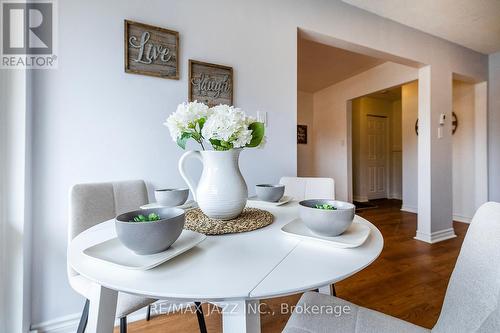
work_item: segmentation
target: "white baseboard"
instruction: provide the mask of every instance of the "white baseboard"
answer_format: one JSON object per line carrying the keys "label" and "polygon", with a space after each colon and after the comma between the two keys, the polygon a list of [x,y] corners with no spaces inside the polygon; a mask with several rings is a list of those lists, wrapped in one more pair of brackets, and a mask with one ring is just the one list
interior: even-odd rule
{"label": "white baseboard", "polygon": [[415,239],[426,242],[431,244],[457,237],[456,236],[456,235],[453,228],[448,228],[450,229],[446,229],[438,231],[433,232],[430,234],[425,233],[417,231],[416,236],[413,238]]}
{"label": "white baseboard", "polygon": [[366,196],[361,196],[353,195],[353,201],[362,202],[366,202],[368,201],[368,197]]}
{"label": "white baseboard", "polygon": [[[30,333],[72,333],[76,332],[80,319],[82,313],[76,313],[70,315],[64,316],[40,323],[31,325]],[[141,309],[127,316],[127,322],[129,323],[145,319],[146,317],[146,313],[145,309]],[[178,302],[174,308],[176,310],[185,309],[193,304],[189,302],[180,304]],[[115,326],[119,326],[119,319],[115,319]],[[159,302],[156,303],[159,307],[162,302],[160,300]],[[155,314],[152,310],[152,316]],[[167,304],[170,302],[163,302]],[[170,309],[169,306],[165,308]]]}
{"label": "white baseboard", "polygon": [[[454,214],[453,217],[453,221],[454,221],[471,224],[470,223],[472,219],[471,217],[470,217]],[[417,208],[412,206],[407,206],[403,205],[400,210],[403,211],[417,214],[418,212]]]}
{"label": "white baseboard", "polygon": [[[417,230],[416,236],[413,238],[429,243],[435,243],[456,237],[456,235],[453,228],[448,228],[450,229],[446,229],[439,231],[433,232],[430,234],[420,232]],[[401,211],[418,214],[418,211],[417,207],[403,205],[401,208]],[[470,223],[471,218],[458,215],[453,215],[453,220],[459,222]]]}
{"label": "white baseboard", "polygon": [[418,211],[417,207],[409,206],[403,204],[400,210],[403,211],[411,213],[413,213],[417,214],[418,212]]}
{"label": "white baseboard", "polygon": [[64,316],[47,321],[37,324],[31,325],[30,333],[43,333],[47,332],[54,333],[67,333],[76,332],[80,319],[81,313],[76,313],[70,315]]}
{"label": "white baseboard", "polygon": [[402,194],[398,193],[393,193],[389,195],[389,199],[393,199],[402,200]]}
{"label": "white baseboard", "polygon": [[470,224],[472,219],[473,218],[465,216],[459,215],[453,215],[453,220],[459,222]]}

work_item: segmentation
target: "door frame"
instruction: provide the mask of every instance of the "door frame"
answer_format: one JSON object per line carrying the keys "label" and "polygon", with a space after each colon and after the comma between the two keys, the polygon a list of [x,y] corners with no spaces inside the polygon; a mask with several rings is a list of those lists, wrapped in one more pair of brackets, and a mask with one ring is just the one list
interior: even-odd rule
{"label": "door frame", "polygon": [[[353,119],[352,110],[352,101],[375,92],[374,91],[367,94],[359,96],[346,100],[346,141],[347,163],[347,201],[352,203],[353,201],[353,161],[352,150],[353,152],[352,139],[352,117]],[[386,163],[388,163],[389,167],[386,172],[387,173],[392,164],[389,157],[392,152],[391,150],[390,154],[387,154],[386,158],[390,160]],[[391,137],[392,136],[388,135],[387,149],[391,148]],[[409,81],[400,84],[399,86],[401,87],[405,84],[413,81]],[[404,186],[404,180],[402,177],[401,182],[401,186]],[[390,178],[386,176],[386,182],[390,182]],[[386,184],[387,190],[389,190],[390,183]],[[390,87],[387,87],[387,89],[395,87],[394,86]],[[391,176],[392,169],[388,176]]]}
{"label": "door frame", "polygon": [[[368,117],[372,117],[381,118],[385,119],[386,125],[386,131],[385,146],[386,150],[385,159],[385,197],[387,198],[391,197],[389,191],[391,183],[392,176],[391,159],[389,158],[393,152],[390,149],[390,141],[391,137],[390,128],[390,123],[393,119],[388,116],[379,115],[375,114],[368,113],[364,116]],[[367,194],[367,199],[372,200],[368,193]],[[379,198],[372,198],[377,199]],[[352,146],[351,149],[352,152]]]}

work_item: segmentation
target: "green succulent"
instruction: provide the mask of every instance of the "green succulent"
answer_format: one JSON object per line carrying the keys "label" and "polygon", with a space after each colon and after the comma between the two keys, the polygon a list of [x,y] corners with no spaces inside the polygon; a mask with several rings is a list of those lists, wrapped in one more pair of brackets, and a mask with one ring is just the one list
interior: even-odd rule
{"label": "green succulent", "polygon": [[157,221],[161,219],[159,215],[155,213],[150,213],[149,215],[145,216],[141,214],[138,215],[134,217],[132,222],[142,222]]}
{"label": "green succulent", "polygon": [[314,208],[318,209],[329,210],[337,210],[337,208],[329,204],[316,204]]}

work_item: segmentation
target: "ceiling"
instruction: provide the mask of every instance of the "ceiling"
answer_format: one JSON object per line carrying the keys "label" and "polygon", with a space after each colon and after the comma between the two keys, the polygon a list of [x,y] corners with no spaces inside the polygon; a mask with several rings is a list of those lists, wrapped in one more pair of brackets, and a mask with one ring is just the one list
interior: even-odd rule
{"label": "ceiling", "polygon": [[384,62],[383,60],[367,56],[322,44],[305,39],[299,38],[298,43],[298,90],[308,92],[315,92],[367,70]]}
{"label": "ceiling", "polygon": [[342,0],[344,2],[375,14],[422,31],[434,35],[484,54],[490,54],[500,51],[500,0],[375,0]]}

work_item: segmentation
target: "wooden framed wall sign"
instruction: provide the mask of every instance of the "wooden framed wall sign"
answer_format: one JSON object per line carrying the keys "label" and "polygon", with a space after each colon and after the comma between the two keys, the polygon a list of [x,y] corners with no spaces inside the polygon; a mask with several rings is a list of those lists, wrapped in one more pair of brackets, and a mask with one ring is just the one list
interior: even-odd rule
{"label": "wooden framed wall sign", "polygon": [[202,102],[210,106],[222,104],[233,105],[233,71],[232,67],[225,66],[197,61],[193,60],[189,60],[189,90],[188,95],[189,101],[195,101]]}
{"label": "wooden framed wall sign", "polygon": [[124,23],[125,55],[125,72],[153,76],[170,79],[179,79],[179,33],[175,31],[131,21],[125,19]]}
{"label": "wooden framed wall sign", "polygon": [[297,143],[300,144],[307,144],[307,125],[297,125]]}

